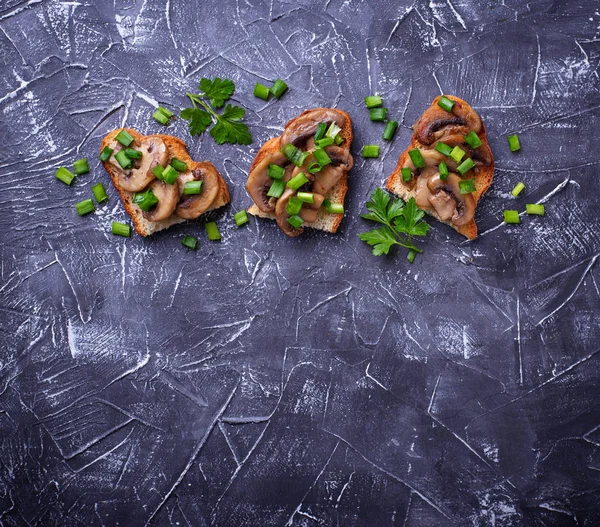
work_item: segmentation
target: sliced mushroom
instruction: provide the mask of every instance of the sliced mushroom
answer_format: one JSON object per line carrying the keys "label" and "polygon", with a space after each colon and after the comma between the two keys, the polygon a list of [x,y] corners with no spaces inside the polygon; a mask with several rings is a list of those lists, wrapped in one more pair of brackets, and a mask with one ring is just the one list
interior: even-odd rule
{"label": "sliced mushroom", "polygon": [[[464,139],[464,135],[458,134],[453,134],[451,135],[442,137],[440,141],[452,147],[458,146],[466,152],[468,157],[472,158],[476,165],[490,166],[492,160],[492,154],[488,144],[486,142],[477,148],[472,148]],[[454,161],[450,158],[451,161]]]}
{"label": "sliced mushroom", "polygon": [[278,151],[265,157],[250,173],[246,184],[246,188],[249,194],[259,209],[264,212],[273,212],[275,209],[275,204],[267,194],[273,181],[273,179],[268,176],[267,171],[270,164],[281,166],[285,166],[288,162],[286,157]]}
{"label": "sliced mushroom", "polygon": [[[461,226],[466,224],[473,220],[475,209],[475,201],[471,194],[460,194],[459,186],[460,178],[456,173],[450,173],[445,181],[440,179],[439,173],[428,180],[427,186],[432,195],[428,198],[430,203],[436,210],[440,209],[446,218],[441,219],[450,219],[454,225]],[[454,207],[452,211],[450,205],[450,201],[454,201]]]}
{"label": "sliced mushroom", "polygon": [[451,134],[458,133],[465,135],[471,130],[478,134],[483,126],[480,117],[471,107],[460,102],[452,98],[455,102],[452,112],[448,112],[437,105],[437,100],[425,111],[413,127],[418,141],[425,145],[430,145],[443,136]]}
{"label": "sliced mushroom", "polygon": [[152,171],[156,165],[166,166],[168,159],[168,150],[163,140],[158,137],[152,136],[148,136],[141,140],[140,145],[138,149],[142,152],[142,156],[139,160],[135,160],[133,168],[126,170],[120,169],[118,180],[119,187],[130,192],[137,192],[142,190],[152,181],[156,179]]}
{"label": "sliced mushroom", "polygon": [[312,192],[324,195],[340,180],[344,173],[352,168],[354,161],[350,153],[345,149],[335,146],[331,146],[324,149],[332,161],[332,163],[323,167],[320,171],[315,174],[314,180],[312,186]]}
{"label": "sliced mushroom", "polygon": [[282,146],[289,143],[297,145],[316,133],[318,126],[321,122],[329,123],[334,122],[339,126],[343,128],[346,119],[344,115],[334,109],[324,108],[317,108],[317,109],[306,111],[294,120],[287,124],[281,137],[280,142]]}
{"label": "sliced mushroom", "polygon": [[438,169],[432,166],[427,166],[421,170],[420,174],[417,180],[417,186],[415,196],[417,206],[424,209],[432,207],[428,199],[431,195],[428,185],[430,179],[437,174],[439,174]]}
{"label": "sliced mushroom", "polygon": [[158,202],[155,207],[148,211],[143,211],[143,216],[149,221],[155,222],[163,220],[172,215],[175,210],[179,196],[179,191],[177,185],[170,185],[158,180],[156,180],[149,184],[149,188],[154,194],[158,198]]}
{"label": "sliced mushroom", "polygon": [[[175,214],[180,217],[186,219],[194,219],[198,217],[208,210],[217,197],[219,190],[219,177],[217,172],[213,165],[209,163],[198,163],[194,170],[181,173],[178,177],[177,182],[180,199],[176,207]],[[184,193],[185,182],[200,180],[203,182],[200,194],[186,195]]]}
{"label": "sliced mushroom", "polygon": [[292,226],[287,220],[289,216],[287,209],[288,202],[291,196],[295,195],[297,191],[287,188],[282,195],[277,201],[276,208],[276,219],[277,223],[284,233],[291,237],[295,237],[301,235],[304,229],[301,227],[297,229]]}

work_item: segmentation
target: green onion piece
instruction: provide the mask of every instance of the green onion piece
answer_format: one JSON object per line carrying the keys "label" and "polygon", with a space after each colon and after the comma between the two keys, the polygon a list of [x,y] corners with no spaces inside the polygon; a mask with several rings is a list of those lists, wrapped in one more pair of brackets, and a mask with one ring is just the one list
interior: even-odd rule
{"label": "green onion piece", "polygon": [[466,153],[466,152],[456,145],[452,150],[450,154],[450,158],[451,157],[458,163],[460,162]]}
{"label": "green onion piece", "polygon": [[417,168],[423,168],[427,165],[419,149],[415,148],[416,149],[409,150],[409,152],[408,153],[416,169]]}
{"label": "green onion piece", "polygon": [[132,160],[127,156],[124,150],[121,150],[115,154],[115,158],[119,164],[123,169],[127,169],[131,168],[132,164]]}
{"label": "green onion piece", "polygon": [[221,239],[221,235],[218,228],[217,224],[214,222],[209,222],[205,224],[205,229],[209,240],[214,241],[220,241]]}
{"label": "green onion piece", "polygon": [[235,214],[234,215],[234,220],[238,228],[249,222],[249,219],[247,214],[245,210],[241,210]]}
{"label": "green onion piece", "polygon": [[83,216],[90,213],[94,211],[95,209],[94,205],[91,199],[87,199],[80,202],[76,203],[75,207],[77,212],[80,216]]}
{"label": "green onion piece", "polygon": [[123,151],[128,158],[133,159],[140,159],[142,156],[142,152],[138,150],[136,150],[132,148],[127,148],[123,150]]}
{"label": "green onion piece", "polygon": [[173,166],[169,165],[165,167],[162,173],[162,180],[166,183],[171,185],[175,183],[177,179],[179,174]]}
{"label": "green onion piece", "polygon": [[264,85],[257,82],[255,85],[253,93],[254,96],[263,100],[267,101],[269,97],[270,93],[270,91],[268,87]]}
{"label": "green onion piece", "polygon": [[514,197],[518,197],[523,190],[525,189],[525,185],[523,182],[519,182],[513,189],[511,192]]}
{"label": "green onion piece", "polygon": [[339,134],[335,136],[334,140],[337,146],[338,145],[343,144],[344,140]]}
{"label": "green onion piece", "polygon": [[414,262],[415,258],[418,253],[414,249],[410,249],[407,255],[407,259],[411,264]]}
{"label": "green onion piece", "polygon": [[331,163],[332,161],[327,154],[323,149],[316,149],[313,151],[313,155],[318,163],[319,163],[321,167],[323,167]]}
{"label": "green onion piece", "polygon": [[182,245],[192,250],[196,250],[198,245],[198,239],[195,237],[189,235],[185,235],[182,239],[181,241]]}
{"label": "green onion piece", "polygon": [[328,199],[324,199],[322,203],[322,206],[326,208],[331,206],[331,201]]}
{"label": "green onion piece", "polygon": [[412,178],[412,173],[410,168],[406,167],[404,168],[402,168],[401,171],[403,181],[407,182],[411,180]]}
{"label": "green onion piece", "polygon": [[309,181],[309,180],[303,172],[301,172],[287,182],[287,186],[293,190],[297,190]]}
{"label": "green onion piece", "polygon": [[157,111],[158,111],[167,117],[170,118],[173,116],[173,112],[172,112],[166,108],[161,106],[160,105],[157,109]]}
{"label": "green onion piece", "polygon": [[291,143],[283,146],[281,151],[288,160],[293,163],[297,166],[301,166],[306,158],[310,154],[307,152],[303,152],[296,147]]}
{"label": "green onion piece", "polygon": [[504,218],[504,222],[508,224],[521,224],[519,214],[517,210],[504,210],[503,212]]}
{"label": "green onion piece", "polygon": [[475,182],[472,178],[467,180],[463,180],[459,181],[459,191],[461,195],[471,193],[475,191]]}
{"label": "green onion piece", "polygon": [[99,182],[91,187],[92,192],[96,200],[100,205],[108,200],[108,195],[107,197],[106,191],[102,182]]}
{"label": "green onion piece", "polygon": [[324,122],[320,122],[318,126],[317,130],[314,136],[315,143],[323,138],[327,129],[327,124]]}
{"label": "green onion piece", "polygon": [[383,102],[382,98],[380,96],[374,95],[376,96],[369,96],[365,97],[365,104],[368,109],[370,109],[382,106]]}
{"label": "green onion piece", "polygon": [[441,142],[436,143],[435,150],[449,157],[452,151],[454,149],[448,145],[447,144],[440,141]]}
{"label": "green onion piece", "polygon": [[334,122],[332,122],[329,127],[325,135],[326,137],[330,137],[334,139],[335,140],[338,135],[341,131],[342,129]]}
{"label": "green onion piece", "polygon": [[120,142],[123,146],[128,147],[134,139],[125,129],[122,129],[117,135],[115,138],[118,142]]}
{"label": "green onion piece", "polygon": [[64,167],[59,167],[55,173],[55,177],[64,183],[70,186],[75,178],[75,174],[74,174]]}
{"label": "green onion piece", "polygon": [[446,163],[442,161],[439,165],[439,169],[440,179],[442,180],[446,180],[449,174],[448,168]]}
{"label": "green onion piece", "polygon": [[183,172],[187,170],[187,168],[188,168],[186,163],[176,158],[173,158],[170,164],[173,168],[179,172]]}
{"label": "green onion piece", "polygon": [[147,212],[158,203],[158,199],[151,189],[138,193],[134,193],[132,200],[133,203],[137,205],[143,211]]}
{"label": "green onion piece", "polygon": [[452,110],[455,104],[456,103],[445,96],[441,96],[437,104],[443,109],[449,112],[452,112]]}
{"label": "green onion piece", "polygon": [[294,215],[287,218],[288,223],[294,227],[295,229],[299,229],[302,225],[303,221],[301,217],[297,215]]}
{"label": "green onion piece", "polygon": [[281,180],[274,180],[267,194],[267,196],[277,198],[281,197],[285,189],[285,182]]}
{"label": "green onion piece", "polygon": [[312,174],[318,173],[321,169],[322,168],[320,164],[316,162],[311,164],[310,164],[308,168],[308,172]]}
{"label": "green onion piece", "polygon": [[388,109],[386,108],[380,107],[382,108],[374,108],[370,110],[370,120],[373,121],[377,122],[381,122],[385,121]]}
{"label": "green onion piece", "polygon": [[542,217],[545,213],[545,209],[543,204],[526,204],[526,210],[527,214],[532,215],[542,215]]}
{"label": "green onion piece", "polygon": [[363,148],[362,153],[362,157],[367,158],[378,158],[380,149],[379,145],[364,145]]}
{"label": "green onion piece", "polygon": [[157,179],[161,180],[162,182],[163,178],[164,167],[161,166],[163,165],[158,164],[152,169],[153,176],[154,175],[155,175]]}
{"label": "green onion piece", "polygon": [[464,138],[467,143],[473,148],[477,148],[481,146],[482,142],[479,137],[474,131],[470,131]]}
{"label": "green onion piece", "polygon": [[112,149],[107,146],[105,146],[101,152],[100,155],[100,159],[103,163],[104,162],[108,161],[113,152],[113,149]]}
{"label": "green onion piece", "polygon": [[[327,146],[333,145],[335,141],[333,138],[329,137],[324,137],[324,138],[316,140],[315,141],[315,145],[318,147],[323,148]],[[336,138],[339,137],[339,133],[336,137]]]}
{"label": "green onion piece", "polygon": [[89,172],[89,168],[88,163],[86,158],[81,159],[74,162],[74,170],[75,174],[80,175]]}
{"label": "green onion piece", "polygon": [[131,237],[131,229],[130,225],[124,223],[118,222],[113,221],[111,227],[112,234],[124,237]]}
{"label": "green onion piece", "polygon": [[163,125],[167,125],[168,121],[169,121],[169,117],[158,109],[151,116],[158,122]]}
{"label": "green onion piece", "polygon": [[288,86],[285,82],[280,79],[277,79],[273,84],[270,90],[274,97],[278,99],[287,91],[288,87]]}
{"label": "green onion piece", "polygon": [[267,172],[267,174],[270,178],[279,180],[282,179],[285,173],[285,169],[283,167],[273,164],[269,164]]}
{"label": "green onion piece", "polygon": [[387,141],[391,141],[393,138],[395,134],[398,127],[398,122],[396,121],[391,120],[389,121],[388,121],[384,130],[382,138]]}
{"label": "green onion piece", "polygon": [[514,135],[510,135],[506,138],[508,139],[509,147],[511,152],[515,152],[520,150],[520,142],[519,138],[517,134],[512,134]]}
{"label": "green onion piece", "polygon": [[201,193],[203,182],[202,180],[195,180],[191,181],[187,181],[184,185],[184,189],[183,194],[186,195],[196,195]]}
{"label": "green onion piece", "polygon": [[327,213],[338,214],[343,214],[344,212],[344,208],[343,204],[339,203],[329,203],[329,205],[325,207]]}
{"label": "green onion piece", "polygon": [[305,203],[314,204],[314,195],[313,193],[305,192],[297,192],[297,197],[301,202]]}
{"label": "green onion piece", "polygon": [[457,171],[463,176],[470,170],[475,167],[475,164],[471,158],[468,158],[460,164],[457,168]]}
{"label": "green onion piece", "polygon": [[286,209],[287,213],[292,216],[299,214],[300,211],[302,207],[303,202],[298,198],[295,196],[293,196],[289,198],[288,203]]}

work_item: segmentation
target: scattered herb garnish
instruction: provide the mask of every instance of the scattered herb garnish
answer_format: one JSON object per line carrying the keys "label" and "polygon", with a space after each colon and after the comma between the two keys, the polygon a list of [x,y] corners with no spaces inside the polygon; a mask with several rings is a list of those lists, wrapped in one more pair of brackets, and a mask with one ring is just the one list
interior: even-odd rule
{"label": "scattered herb garnish", "polygon": [[426,222],[421,221],[425,213],[417,207],[415,199],[412,198],[405,203],[399,198],[390,203],[390,195],[378,186],[371,195],[370,200],[366,203],[366,207],[369,212],[361,215],[362,218],[384,224],[381,227],[359,234],[359,238],[373,247],[372,252],[376,257],[388,253],[392,246],[397,245],[409,249],[409,261],[414,260],[414,253],[419,253],[423,251],[415,246],[412,240],[412,236],[426,236],[429,226]]}
{"label": "scattered herb garnish", "polygon": [[182,110],[179,117],[189,122],[190,135],[199,135],[204,132],[214,123],[210,130],[210,134],[217,144],[229,143],[234,144],[249,144],[253,141],[247,125],[241,122],[245,114],[245,109],[227,104],[222,113],[218,114],[215,109],[222,108],[234,93],[235,87],[233,81],[226,79],[216,78],[212,80],[203,77],[199,84],[200,94],[185,93],[187,97],[191,100],[193,107]]}

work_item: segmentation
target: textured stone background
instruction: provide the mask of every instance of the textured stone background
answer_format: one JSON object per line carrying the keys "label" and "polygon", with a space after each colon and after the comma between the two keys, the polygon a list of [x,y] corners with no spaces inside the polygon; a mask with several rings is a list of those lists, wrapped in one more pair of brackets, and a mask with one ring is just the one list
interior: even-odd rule
{"label": "textured stone background", "polygon": [[[3,0],[0,5],[0,109],[0,526],[274,525],[313,526],[442,525],[555,526],[600,525],[600,295],[598,187],[600,14],[598,1],[474,2],[463,0],[401,2],[329,1],[324,5],[308,2],[116,0],[112,2]],[[175,227],[150,239],[121,239],[108,234],[110,221],[127,219],[112,188],[108,205],[86,218],[77,217],[73,204],[89,196],[92,182],[110,180],[96,160],[100,140],[108,130],[127,125],[149,134],[164,130],[150,118],[155,101],[177,110],[202,76],[228,76],[236,82],[235,102],[247,108],[254,141],[250,147],[216,146],[210,137],[190,139],[184,122],[176,121],[168,131],[187,140],[193,158],[212,160],[229,182],[233,204],[218,217],[223,243],[209,243],[198,222]],[[403,254],[376,259],[356,235],[369,227],[358,215],[371,190],[382,183],[409,140],[411,124],[439,92],[459,95],[472,103],[485,120],[497,165],[494,184],[476,213],[482,236],[468,243],[445,226],[433,223],[423,255],[410,267]],[[286,239],[274,224],[257,221],[238,231],[231,214],[250,203],[243,186],[257,148],[303,109],[331,105],[350,112],[354,120],[356,165],[352,173],[346,216],[338,235],[308,232],[299,239]],[[402,128],[379,160],[364,161],[357,155],[363,144],[380,141],[382,126],[368,121],[362,97],[379,91]],[[511,228],[501,223],[502,210],[538,201],[546,203],[547,215]],[[55,169],[85,155],[93,168],[70,189],[53,178]],[[279,76],[291,86],[283,100],[265,103],[252,96],[253,84]],[[179,245],[183,233],[200,235],[201,247],[194,254]],[[523,147],[517,155],[508,152],[506,134],[519,131]],[[524,197],[514,201],[508,194],[519,179],[528,186]]]}

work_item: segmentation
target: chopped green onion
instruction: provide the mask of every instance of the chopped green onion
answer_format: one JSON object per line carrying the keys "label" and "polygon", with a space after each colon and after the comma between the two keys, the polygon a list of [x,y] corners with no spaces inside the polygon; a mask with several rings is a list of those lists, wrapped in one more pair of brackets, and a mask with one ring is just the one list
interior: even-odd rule
{"label": "chopped green onion", "polygon": [[324,199],[322,203],[322,206],[326,208],[330,206],[331,206],[331,201],[328,199]]}
{"label": "chopped green onion", "polygon": [[133,142],[134,138],[124,129],[123,129],[116,135],[115,139],[124,146],[127,147]]}
{"label": "chopped green onion", "polygon": [[173,158],[170,164],[173,168],[179,172],[183,172],[187,170],[187,168],[188,168],[186,163],[176,158]]}
{"label": "chopped green onion", "polygon": [[365,97],[365,104],[368,109],[370,109],[382,106],[383,102],[382,98],[380,96],[374,95],[376,96],[369,96]]}
{"label": "chopped green onion", "polygon": [[411,180],[412,178],[412,173],[410,168],[406,167],[401,169],[402,178],[404,182],[407,182]]}
{"label": "chopped green onion", "polygon": [[301,202],[305,203],[314,204],[314,195],[313,193],[305,192],[297,192],[297,197]]}
{"label": "chopped green onion", "polygon": [[89,168],[88,163],[86,158],[81,159],[74,162],[74,170],[75,174],[80,175],[89,172]]}
{"label": "chopped green onion", "polygon": [[266,101],[268,100],[270,93],[270,91],[268,87],[264,85],[257,82],[255,85],[253,95],[254,93],[254,96]]}
{"label": "chopped green onion", "polygon": [[329,127],[325,135],[325,137],[330,137],[334,139],[335,141],[342,129],[335,123],[337,122],[332,122]]}
{"label": "chopped green onion", "polygon": [[417,168],[423,168],[427,165],[419,149],[415,148],[416,149],[409,150],[409,152],[408,153],[416,169]]}
{"label": "chopped green onion", "polygon": [[182,239],[181,244],[182,242],[182,245],[192,250],[196,250],[198,245],[198,239],[195,237],[189,235],[185,235]]}
{"label": "chopped green onion", "polygon": [[217,224],[214,222],[209,222],[205,224],[205,229],[209,240],[214,241],[220,241],[221,239],[221,235],[218,228]]}
{"label": "chopped green onion", "polygon": [[99,204],[101,204],[107,201],[108,199],[104,185],[100,182],[91,187],[92,192],[96,200]]}
{"label": "chopped green onion", "polygon": [[143,211],[147,212],[159,202],[158,197],[149,189],[143,192],[134,193],[132,200],[133,203],[137,205]]}
{"label": "chopped green onion", "polygon": [[267,196],[277,198],[281,197],[285,189],[285,182],[281,180],[274,180],[267,194]]}
{"label": "chopped green onion", "polygon": [[267,171],[267,174],[270,178],[279,180],[282,179],[285,173],[285,169],[283,167],[273,164],[269,164]]}
{"label": "chopped green onion", "polygon": [[245,210],[240,210],[240,211],[234,214],[234,220],[238,228],[249,222],[249,219],[247,214]]}
{"label": "chopped green onion", "polygon": [[526,210],[527,214],[532,215],[542,215],[542,217],[545,213],[545,208],[543,204],[526,204]]}
{"label": "chopped green onion", "polygon": [[466,194],[472,193],[476,190],[475,186],[475,182],[472,178],[467,180],[463,180],[459,181],[459,191],[461,195]]}
{"label": "chopped green onion", "polygon": [[519,214],[517,210],[504,210],[503,212],[504,218],[504,222],[508,224],[521,224]]}
{"label": "chopped green onion", "polygon": [[[323,148],[327,146],[333,145],[335,141],[333,138],[329,137],[324,137],[324,138],[316,140],[314,144],[318,147]],[[335,137],[339,137],[339,135]]]}
{"label": "chopped green onion", "polygon": [[517,134],[512,134],[514,135],[510,135],[506,138],[508,139],[509,147],[511,152],[515,152],[520,150],[520,142],[519,138]]}
{"label": "chopped green onion", "polygon": [[113,221],[111,227],[112,234],[124,237],[131,237],[131,229],[130,225],[124,223],[118,222]]}
{"label": "chopped green onion", "polygon": [[55,177],[64,183],[70,186],[75,178],[75,174],[74,174],[64,167],[59,167],[55,173]]}
{"label": "chopped green onion", "polygon": [[442,180],[446,180],[449,174],[448,168],[446,163],[442,161],[439,165],[439,169],[440,179]]}
{"label": "chopped green onion", "polygon": [[103,163],[104,162],[108,161],[113,152],[113,149],[112,149],[107,146],[105,146],[101,152],[100,155],[100,159]]}
{"label": "chopped green onion", "polygon": [[156,178],[162,181],[163,179],[164,166],[163,168],[162,165],[158,164],[152,169],[153,176],[154,174]]}
{"label": "chopped green onion", "polygon": [[291,143],[283,146],[281,151],[288,160],[293,163],[297,166],[302,166],[306,158],[309,154],[309,152],[303,152],[296,147]]}
{"label": "chopped green onion", "polygon": [[143,155],[141,151],[133,149],[134,148],[127,148],[123,150],[123,151],[126,156],[131,159],[140,159]]}
{"label": "chopped green onion", "polygon": [[380,149],[379,145],[364,145],[363,148],[362,153],[362,157],[367,158],[378,158]]}
{"label": "chopped green onion", "polygon": [[471,158],[468,158],[460,164],[457,168],[457,171],[463,176],[470,170],[475,167],[475,164]]}
{"label": "chopped green onion", "polygon": [[88,214],[94,211],[95,209],[94,205],[91,199],[87,199],[80,202],[76,203],[75,207],[78,214],[81,216]]}
{"label": "chopped green onion", "polygon": [[316,162],[315,163],[311,163],[308,168],[308,172],[312,174],[318,173],[321,169],[322,168],[320,164]]}
{"label": "chopped green onion", "polygon": [[302,226],[303,222],[302,218],[298,215],[294,215],[287,218],[287,222],[291,225],[296,229],[298,229]]}
{"label": "chopped green onion", "polygon": [[132,164],[132,160],[127,156],[124,150],[121,150],[115,154],[115,158],[119,164],[123,169],[127,169],[131,168]]}
{"label": "chopped green onion", "polygon": [[178,177],[179,173],[173,166],[169,165],[165,167],[162,173],[162,180],[166,183],[171,185],[175,183]]}
{"label": "chopped green onion", "polygon": [[323,138],[327,129],[327,124],[324,122],[320,122],[318,126],[317,130],[314,136],[315,143]]}
{"label": "chopped green onion", "polygon": [[411,264],[414,262],[415,258],[418,253],[414,249],[410,249],[407,255],[407,259]]}
{"label": "chopped green onion", "polygon": [[445,143],[441,142],[436,143],[435,150],[447,156],[451,156],[450,155],[453,150],[453,148]]}
{"label": "chopped green onion", "polygon": [[373,121],[377,122],[381,122],[385,121],[388,109],[386,108],[381,107],[379,108],[374,108],[370,110],[370,120]]}
{"label": "chopped green onion", "polygon": [[384,130],[382,138],[387,141],[391,141],[393,138],[395,134],[398,127],[398,122],[396,121],[391,120],[389,121],[388,121]]}
{"label": "chopped green onion", "polygon": [[451,157],[458,163],[460,162],[466,153],[466,152],[456,145],[452,150],[450,154],[450,158]]}
{"label": "chopped green onion", "polygon": [[160,105],[157,109],[157,111],[161,113],[167,117],[170,118],[173,116],[173,112],[172,112],[166,108],[161,106]]}
{"label": "chopped green onion", "polygon": [[482,142],[477,134],[472,130],[464,138],[467,143],[473,148],[477,148],[481,146]]}
{"label": "chopped green onion", "polygon": [[323,167],[331,163],[332,161],[327,154],[324,149],[316,149],[313,151],[313,155],[318,163],[319,163],[321,167]]}
{"label": "chopped green onion", "polygon": [[514,197],[518,197],[523,190],[525,189],[525,185],[523,182],[519,182],[513,189],[511,192]]}
{"label": "chopped green onion", "polygon": [[293,196],[289,198],[288,203],[286,208],[286,212],[291,216],[299,214],[300,211],[302,207],[303,203],[298,197],[294,196]]}
{"label": "chopped green onion", "polygon": [[274,97],[278,99],[287,91],[288,87],[288,86],[285,82],[280,79],[277,79],[273,84],[270,90]]}
{"label": "chopped green onion", "polygon": [[439,107],[449,112],[452,112],[452,110],[455,104],[456,103],[445,96],[441,96],[437,103]]}
{"label": "chopped green onion", "polygon": [[194,180],[192,181],[188,181],[184,184],[184,188],[183,195],[196,195],[201,193],[202,186],[203,182],[202,180]]}
{"label": "chopped green onion", "polygon": [[338,145],[343,144],[344,140],[339,134],[335,136],[334,140],[337,146]]}
{"label": "chopped green onion", "polygon": [[338,214],[343,214],[344,212],[344,208],[343,204],[339,203],[333,203],[329,202],[329,203],[325,208],[327,213]]}
{"label": "chopped green onion", "polygon": [[158,122],[163,125],[167,125],[169,118],[166,114],[160,111],[160,109],[157,109],[152,115],[153,118]]}
{"label": "chopped green onion", "polygon": [[309,180],[303,172],[301,172],[287,182],[287,186],[293,190],[297,190],[309,181]]}

